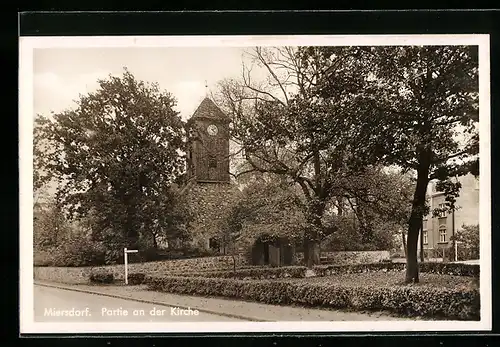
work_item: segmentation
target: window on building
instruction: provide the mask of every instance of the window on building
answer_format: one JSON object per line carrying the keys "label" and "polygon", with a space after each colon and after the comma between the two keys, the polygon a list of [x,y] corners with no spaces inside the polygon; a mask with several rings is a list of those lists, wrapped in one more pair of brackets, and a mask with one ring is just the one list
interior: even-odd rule
{"label": "window on building", "polygon": [[447,230],[445,225],[441,225],[439,228],[439,242],[444,242],[448,241],[446,239]]}
{"label": "window on building", "polygon": [[423,230],[423,242],[424,244],[428,244],[428,232],[427,230]]}
{"label": "window on building", "polygon": [[217,168],[217,161],[215,157],[210,157],[209,160],[209,164],[208,162],[209,168]]}
{"label": "window on building", "polygon": [[439,217],[442,218],[446,217],[447,212],[446,209],[446,204],[442,203],[438,205],[439,210],[440,208]]}

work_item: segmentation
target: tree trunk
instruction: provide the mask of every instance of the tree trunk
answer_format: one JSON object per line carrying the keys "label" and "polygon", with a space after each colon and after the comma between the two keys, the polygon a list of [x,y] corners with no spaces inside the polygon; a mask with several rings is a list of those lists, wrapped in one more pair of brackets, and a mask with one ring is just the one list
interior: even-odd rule
{"label": "tree trunk", "polygon": [[343,205],[344,201],[342,196],[339,196],[335,199],[337,199],[338,211],[338,215],[343,217],[344,211]]}
{"label": "tree trunk", "polygon": [[309,212],[308,221],[308,230],[304,234],[304,259],[307,267],[311,268],[315,265],[320,265],[320,234],[323,227],[321,219],[324,211],[324,204],[317,201],[311,204]]}
{"label": "tree trunk", "polygon": [[315,265],[319,265],[320,263],[320,242],[318,241],[314,241],[310,243],[310,253],[309,260],[307,266],[308,268],[312,268]]}
{"label": "tree trunk", "polygon": [[308,261],[310,257],[310,248],[309,243],[310,243],[306,235],[304,235],[303,244],[303,254],[304,252],[303,262],[307,265],[308,265]]}
{"label": "tree trunk", "polygon": [[401,231],[401,232],[403,248],[405,257],[406,260],[407,257],[407,251],[406,236],[404,230]]}
{"label": "tree trunk", "polygon": [[407,261],[405,283],[419,283],[418,259],[417,257],[418,239],[422,219],[425,206],[425,202],[428,180],[429,164],[422,164],[417,173],[417,182],[413,201],[411,214],[409,222],[407,242]]}
{"label": "tree trunk", "polygon": [[455,230],[455,206],[456,205],[452,204],[452,246],[453,253],[452,251],[453,256],[453,260],[451,261],[455,261],[458,260],[458,256],[456,247]]}
{"label": "tree trunk", "polygon": [[423,232],[423,221],[421,218],[420,223],[420,261],[423,262],[424,262],[424,249]]}
{"label": "tree trunk", "polygon": [[156,237],[156,236],[153,232],[152,234],[153,248],[156,249],[158,249],[158,243]]}
{"label": "tree trunk", "polygon": [[314,240],[306,239],[305,237],[304,242],[304,259],[305,263],[308,268],[312,268],[315,265],[319,265],[320,263],[320,244],[318,241]]}
{"label": "tree trunk", "polygon": [[315,265],[320,265],[320,237],[323,230],[322,218],[325,210],[325,202],[328,195],[323,189],[322,183],[321,162],[319,149],[315,147],[313,156],[314,168],[314,182],[315,180],[314,197],[309,202],[308,219],[309,225],[307,230],[304,235],[304,254],[307,267],[311,268]]}
{"label": "tree trunk", "polygon": [[410,227],[409,229],[407,243],[407,261],[405,283],[419,283],[419,276],[417,256],[417,249],[418,229],[413,229]]}
{"label": "tree trunk", "polygon": [[233,275],[236,276],[236,258],[234,252],[235,251],[231,252],[231,254],[233,262]]}

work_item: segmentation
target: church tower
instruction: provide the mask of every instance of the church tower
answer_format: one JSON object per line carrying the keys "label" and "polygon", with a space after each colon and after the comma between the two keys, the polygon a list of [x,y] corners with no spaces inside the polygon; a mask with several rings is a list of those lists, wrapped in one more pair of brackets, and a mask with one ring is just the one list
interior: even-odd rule
{"label": "church tower", "polygon": [[188,153],[188,177],[199,183],[230,183],[229,166],[229,118],[207,97],[201,103],[194,113],[188,123],[190,131],[190,141]]}
{"label": "church tower", "polygon": [[194,214],[194,219],[190,224],[188,228],[192,238],[191,245],[199,249],[211,250],[215,252],[224,253],[224,245],[222,241],[220,223],[224,217],[224,212],[228,206],[236,201],[239,197],[240,191],[230,178],[230,138],[229,129],[230,119],[215,104],[212,100],[207,97],[201,103],[188,121],[189,138],[187,168],[188,182],[186,188],[186,192],[191,209]]}

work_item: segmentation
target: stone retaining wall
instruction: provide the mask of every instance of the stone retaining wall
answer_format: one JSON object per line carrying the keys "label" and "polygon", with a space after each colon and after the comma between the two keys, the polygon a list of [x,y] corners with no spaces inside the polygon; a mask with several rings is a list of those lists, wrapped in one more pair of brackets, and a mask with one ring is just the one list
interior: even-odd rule
{"label": "stone retaining wall", "polygon": [[[231,256],[220,256],[216,257],[209,257],[140,263],[131,263],[128,268],[130,273],[163,274],[175,272],[200,272],[208,270],[229,270],[233,268],[233,260]],[[111,265],[109,266],[87,267],[34,267],[34,279],[64,283],[75,284],[81,284],[89,282],[90,273],[104,271],[113,274],[117,280],[123,280],[124,276],[124,265]],[[375,263],[390,259],[389,251],[372,251],[370,252],[330,252],[322,253],[322,257],[326,257],[329,264],[343,265],[350,264]],[[249,265],[244,254],[236,257],[236,266],[239,267]],[[297,253],[296,256],[299,261],[303,259],[303,253]]]}
{"label": "stone retaining wall", "polygon": [[[326,258],[326,263],[331,264],[339,265],[358,264],[375,263],[390,260],[390,251],[345,251],[343,252],[321,252],[321,258]],[[303,253],[296,253],[296,261],[300,263],[303,259],[304,255]]]}
{"label": "stone retaining wall", "polygon": [[[174,272],[186,272],[212,270],[228,270],[233,268],[233,260],[231,256],[219,256],[217,257],[210,257],[161,261],[142,263],[130,263],[128,267],[129,274],[138,272],[150,274],[162,274]],[[118,265],[87,267],[34,267],[34,279],[64,283],[76,284],[89,283],[90,272],[104,272],[113,273],[116,279],[120,280],[124,280],[124,264]],[[238,267],[248,265],[244,256],[237,256],[236,261]]]}

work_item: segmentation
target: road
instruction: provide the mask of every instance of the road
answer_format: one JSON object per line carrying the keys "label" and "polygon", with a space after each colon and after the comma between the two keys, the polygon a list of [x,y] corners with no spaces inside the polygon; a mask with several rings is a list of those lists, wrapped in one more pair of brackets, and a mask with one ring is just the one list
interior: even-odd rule
{"label": "road", "polygon": [[40,322],[167,322],[203,322],[244,321],[234,318],[201,312],[197,313],[194,309],[190,311],[168,306],[157,305],[93,294],[35,285],[34,292],[35,321]]}

